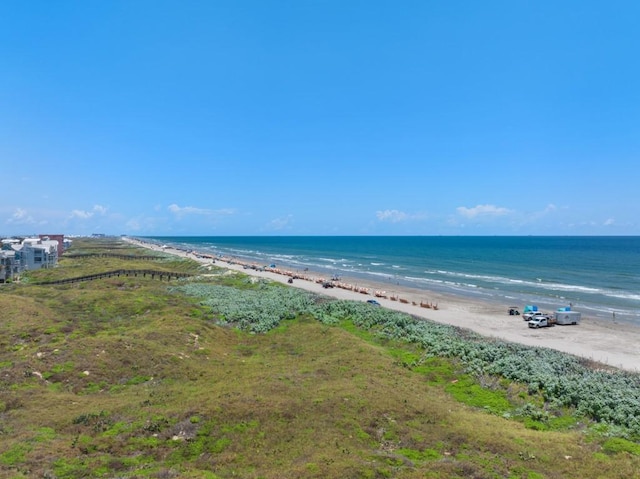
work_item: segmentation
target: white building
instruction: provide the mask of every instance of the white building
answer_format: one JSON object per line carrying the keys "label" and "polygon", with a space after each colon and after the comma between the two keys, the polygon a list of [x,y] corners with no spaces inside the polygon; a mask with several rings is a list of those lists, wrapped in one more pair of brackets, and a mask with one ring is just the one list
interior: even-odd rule
{"label": "white building", "polygon": [[20,264],[16,257],[16,252],[11,249],[2,249],[0,252],[0,282],[4,283],[11,279],[20,272]]}
{"label": "white building", "polygon": [[52,267],[56,265],[58,260],[58,240],[50,240],[46,239],[34,238],[28,238],[24,239],[17,253],[20,260],[21,268],[25,270],[32,270]]}

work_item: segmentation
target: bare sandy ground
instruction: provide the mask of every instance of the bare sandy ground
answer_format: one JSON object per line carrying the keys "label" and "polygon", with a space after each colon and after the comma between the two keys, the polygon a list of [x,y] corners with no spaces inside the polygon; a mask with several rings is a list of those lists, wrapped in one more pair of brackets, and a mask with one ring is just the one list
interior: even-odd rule
{"label": "bare sandy ground", "polygon": [[[463,298],[438,294],[428,291],[395,286],[393,295],[406,301],[391,300],[388,290],[385,298],[375,296],[375,292],[390,286],[372,283],[364,284],[362,280],[351,280],[352,285],[357,281],[359,288],[368,288],[368,294],[341,288],[323,288],[321,283],[315,281],[322,277],[318,273],[306,272],[306,279],[294,279],[290,286],[341,299],[363,301],[375,299],[384,307],[441,323],[468,329],[485,336],[537,347],[544,347],[568,353],[614,367],[631,371],[640,371],[640,328],[628,324],[594,319],[583,316],[579,325],[558,326],[531,330],[521,316],[511,316],[506,312],[509,305],[499,306],[467,300]],[[285,272],[262,271],[246,268],[242,265],[216,259],[203,258],[182,250],[161,247],[130,238],[126,240],[147,248],[197,260],[206,263],[287,284],[290,278]],[[421,307],[420,303],[437,305],[437,309]],[[342,282],[350,282],[344,277]]]}

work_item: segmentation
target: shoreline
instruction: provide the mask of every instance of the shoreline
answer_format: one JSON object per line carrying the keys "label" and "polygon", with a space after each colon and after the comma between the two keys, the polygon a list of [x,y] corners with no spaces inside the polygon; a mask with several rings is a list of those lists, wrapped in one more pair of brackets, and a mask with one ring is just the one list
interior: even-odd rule
{"label": "shoreline", "polygon": [[633,372],[640,372],[640,328],[629,324],[583,317],[579,325],[571,326],[555,326],[550,328],[530,329],[521,316],[510,316],[507,312],[508,305],[501,305],[399,285],[392,285],[353,278],[342,277],[340,281],[345,287],[324,288],[321,280],[331,280],[318,272],[308,271],[301,273],[273,268],[261,269],[232,258],[219,258],[169,247],[164,247],[126,236],[124,240],[141,247],[198,261],[203,264],[212,265],[275,281],[322,295],[348,300],[364,301],[375,299],[383,307],[406,313],[421,318],[470,330],[488,338],[499,339],[531,346],[553,349],[609,366]]}

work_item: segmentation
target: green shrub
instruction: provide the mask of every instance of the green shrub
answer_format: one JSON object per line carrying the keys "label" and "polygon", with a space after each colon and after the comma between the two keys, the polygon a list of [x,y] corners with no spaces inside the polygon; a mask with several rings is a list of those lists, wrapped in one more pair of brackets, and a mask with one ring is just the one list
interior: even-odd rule
{"label": "green shrub", "polygon": [[[504,393],[481,388],[472,378],[499,377],[524,385],[530,395],[535,395],[554,407],[573,411],[576,418],[583,417],[625,429],[631,436],[640,438],[640,375],[631,372],[594,370],[586,366],[576,357],[550,349],[531,347],[499,340],[491,340],[469,331],[416,318],[406,314],[381,308],[373,308],[361,301],[330,300],[293,288],[285,288],[265,283],[251,284],[242,289],[208,283],[190,283],[171,289],[202,298],[201,304],[209,308],[220,324],[235,324],[239,328],[256,333],[266,332],[278,326],[282,320],[309,314],[326,325],[350,324],[382,339],[400,341],[415,345],[423,352],[421,357],[414,353],[397,354],[399,361],[412,369],[425,372],[430,380],[437,380],[439,374],[434,375],[424,366],[430,358],[453,358],[461,364],[469,378],[448,387],[449,392],[466,403],[486,408],[496,413],[506,413],[511,407]],[[528,417],[532,426],[548,425],[548,418]]]}
{"label": "green shrub", "polygon": [[16,443],[6,451],[0,454],[0,464],[7,466],[15,466],[19,465],[25,461],[26,455],[31,449],[30,445],[23,443]]}
{"label": "green shrub", "polygon": [[611,438],[606,440],[602,447],[603,451],[604,451],[610,454],[615,454],[623,452],[635,455],[640,457],[640,444],[621,438]]}
{"label": "green shrub", "polygon": [[402,455],[408,459],[415,462],[422,461],[440,460],[443,456],[439,451],[432,449],[425,449],[421,451],[412,449],[406,449],[402,448],[397,450],[397,453]]}

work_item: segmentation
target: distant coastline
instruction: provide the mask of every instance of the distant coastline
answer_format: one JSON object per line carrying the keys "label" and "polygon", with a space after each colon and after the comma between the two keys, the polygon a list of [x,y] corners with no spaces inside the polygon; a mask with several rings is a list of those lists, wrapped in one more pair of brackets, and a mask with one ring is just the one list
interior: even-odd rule
{"label": "distant coastline", "polygon": [[497,306],[512,303],[519,305],[536,304],[547,309],[576,305],[586,316],[604,320],[615,320],[640,326],[640,272],[634,266],[640,264],[640,237],[421,237],[193,237],[147,237],[142,239],[157,244],[165,243],[181,248],[266,264],[272,263],[298,271],[306,269],[328,275],[338,275],[358,280],[425,290],[429,293],[452,295]]}
{"label": "distant coastline", "polygon": [[[551,348],[590,360],[631,371],[640,371],[637,344],[640,344],[640,327],[622,322],[586,317],[578,326],[558,326],[541,330],[530,330],[520,316],[508,316],[506,305],[471,299],[463,296],[451,295],[398,285],[393,290],[378,282],[363,281],[357,285],[369,289],[369,294],[338,288],[325,289],[320,282],[315,281],[315,275],[325,277],[321,272],[308,270],[308,280],[294,279],[291,286],[340,299],[363,301],[375,298],[384,307],[438,322],[472,330],[489,338],[497,338],[531,346]],[[205,265],[213,265],[287,284],[291,277],[281,272],[247,268],[229,256],[223,260],[214,255],[202,254],[202,250],[178,247],[143,238],[125,238],[139,246],[199,261]],[[371,293],[379,289],[387,291],[387,298],[380,298]],[[426,308],[419,305],[427,301],[438,308]],[[355,278],[345,275],[341,280],[354,282]],[[403,298],[405,302],[390,299],[391,295]]]}

